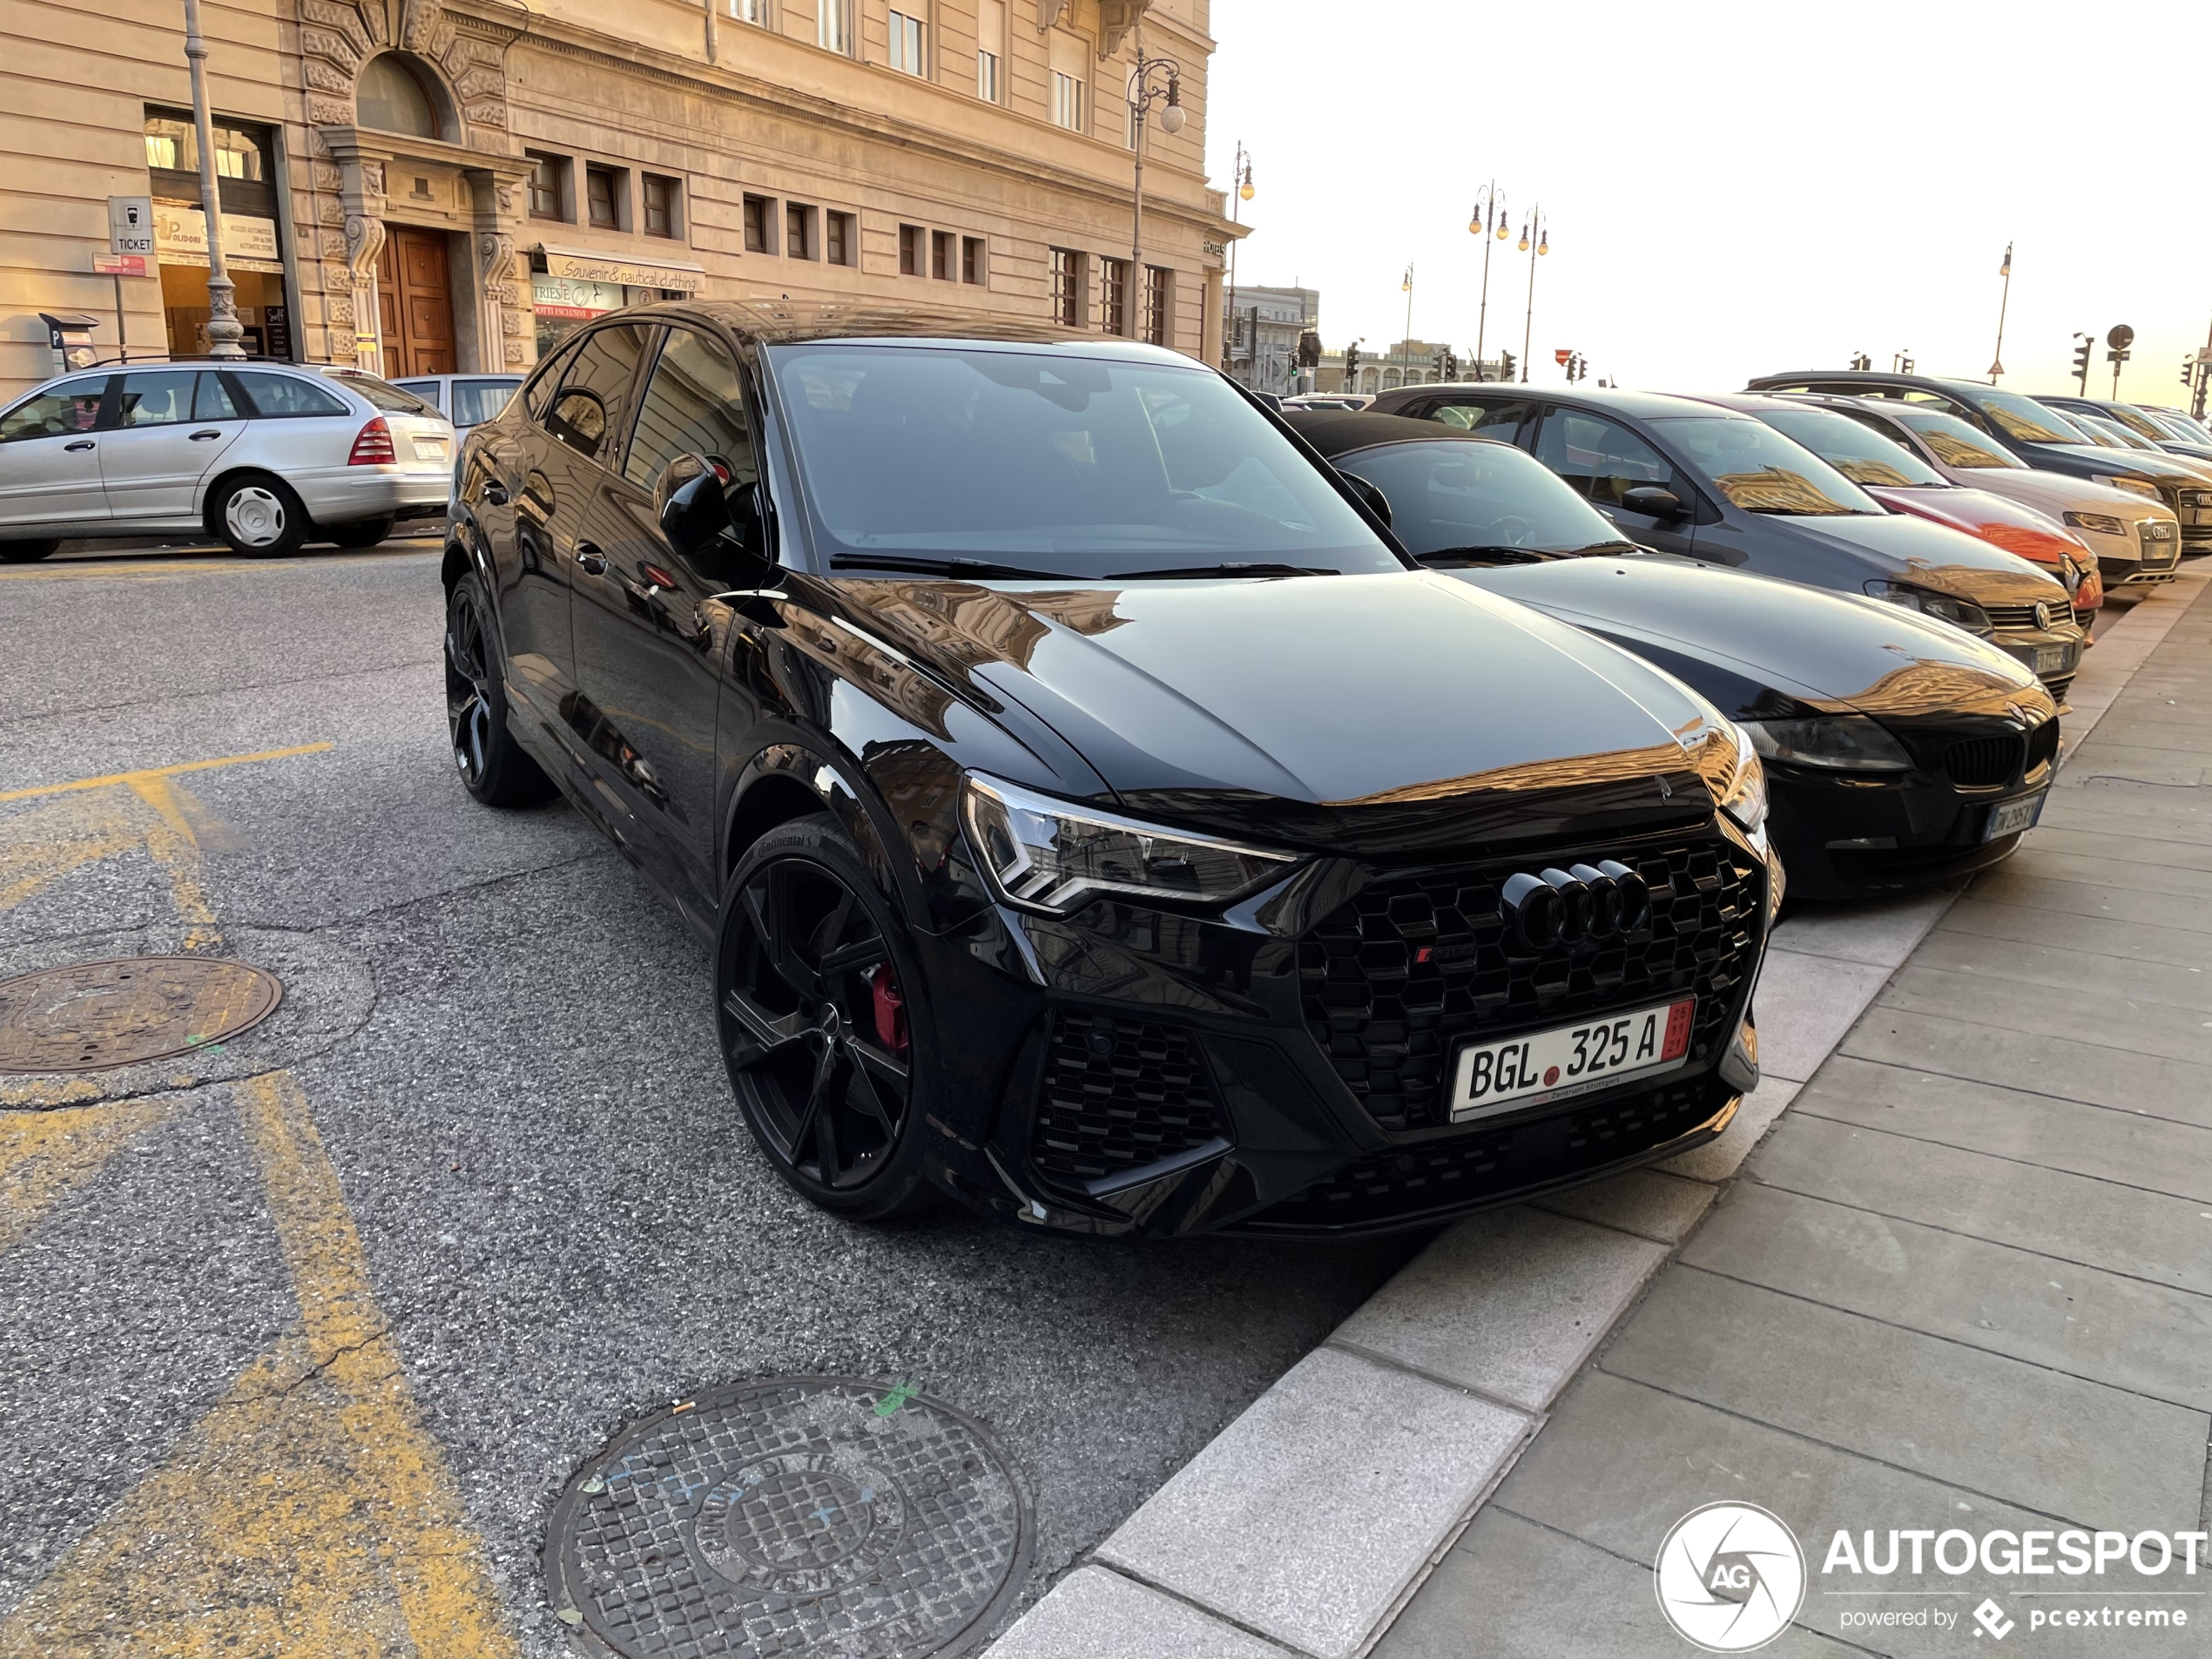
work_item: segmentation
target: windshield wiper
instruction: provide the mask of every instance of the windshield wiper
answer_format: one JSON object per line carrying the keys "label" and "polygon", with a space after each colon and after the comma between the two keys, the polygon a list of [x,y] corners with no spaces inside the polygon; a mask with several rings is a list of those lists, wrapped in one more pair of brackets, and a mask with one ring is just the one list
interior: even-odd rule
{"label": "windshield wiper", "polygon": [[1440,549],[1414,556],[1419,563],[1426,564],[1440,561],[1453,561],[1470,563],[1546,563],[1572,555],[1508,545],[1469,545]]}
{"label": "windshield wiper", "polygon": [[894,556],[833,556],[830,562],[835,569],[864,568],[915,573],[1005,579],[1037,579],[1060,581],[1089,581],[1096,578],[1053,571],[1039,570],[970,557],[929,558]]}
{"label": "windshield wiper", "polygon": [[1232,562],[1216,564],[1142,570],[1116,573],[1103,579],[1111,580],[1134,580],[1155,578],[1193,578],[1222,576],[1235,577],[1285,577],[1312,576],[1333,576],[1340,574],[1338,570],[1262,562]]}

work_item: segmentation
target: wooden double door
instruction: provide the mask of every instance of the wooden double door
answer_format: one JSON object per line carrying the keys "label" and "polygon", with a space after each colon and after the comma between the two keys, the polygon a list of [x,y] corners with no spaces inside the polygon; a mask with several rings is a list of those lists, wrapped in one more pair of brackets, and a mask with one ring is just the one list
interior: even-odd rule
{"label": "wooden double door", "polygon": [[443,233],[392,226],[378,260],[378,299],[387,376],[442,374],[458,372],[447,237]]}

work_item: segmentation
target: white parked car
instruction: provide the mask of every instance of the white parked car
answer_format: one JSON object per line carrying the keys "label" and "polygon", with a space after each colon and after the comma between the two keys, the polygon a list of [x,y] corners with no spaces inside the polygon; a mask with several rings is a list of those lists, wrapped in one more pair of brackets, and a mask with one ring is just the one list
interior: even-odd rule
{"label": "white parked car", "polygon": [[443,514],[456,446],[453,425],[424,401],[367,374],[261,363],[201,363],[98,369],[59,377],[0,409],[0,562],[44,558],[64,539],[203,534],[223,540],[241,555],[282,556],[314,539],[361,548],[382,540],[398,519]]}
{"label": "white parked car", "polygon": [[2027,466],[2017,455],[1955,415],[1924,405],[1885,398],[1859,398],[1828,394],[1786,394],[1791,400],[1830,407],[1849,415],[1916,455],[1954,484],[1981,489],[2038,509],[2061,523],[2092,550],[2107,593],[2172,582],[2182,544],[2178,516],[2161,502],[2142,495]]}
{"label": "white parked car", "polygon": [[474,427],[499,415],[521,385],[524,377],[519,374],[456,374],[397,379],[392,383],[428,403],[447,417],[462,437]]}

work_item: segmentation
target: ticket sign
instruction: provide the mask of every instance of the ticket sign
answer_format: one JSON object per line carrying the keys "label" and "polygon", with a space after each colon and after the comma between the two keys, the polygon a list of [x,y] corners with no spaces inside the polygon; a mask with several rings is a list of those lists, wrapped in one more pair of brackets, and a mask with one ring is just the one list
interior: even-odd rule
{"label": "ticket sign", "polygon": [[155,253],[155,226],[151,197],[111,196],[108,199],[111,234],[111,253],[118,255],[150,256]]}

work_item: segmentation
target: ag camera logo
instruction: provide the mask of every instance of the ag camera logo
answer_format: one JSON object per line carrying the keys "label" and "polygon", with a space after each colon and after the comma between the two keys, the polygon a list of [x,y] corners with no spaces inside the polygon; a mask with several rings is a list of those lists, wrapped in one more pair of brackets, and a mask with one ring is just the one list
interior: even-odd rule
{"label": "ag camera logo", "polygon": [[1758,1506],[1717,1501],[1693,1510],[1676,1523],[1661,1544],[1655,1572],[1655,1591],[1662,1615],[1677,1634],[1704,1651],[1731,1654],[1752,1651],[1772,1642],[1787,1629],[1804,1601],[1807,1571],[1803,1552],[1790,1528],[1777,1516]]}

